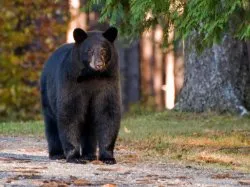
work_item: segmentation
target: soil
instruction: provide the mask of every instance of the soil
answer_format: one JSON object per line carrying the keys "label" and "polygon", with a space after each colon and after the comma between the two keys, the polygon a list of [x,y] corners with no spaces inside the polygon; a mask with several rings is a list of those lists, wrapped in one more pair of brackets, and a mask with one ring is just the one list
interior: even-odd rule
{"label": "soil", "polygon": [[250,173],[235,171],[224,169],[205,168],[201,166],[193,166],[177,163],[169,162],[165,162],[154,159],[147,161],[139,160],[137,151],[131,151],[121,146],[117,146],[115,154],[118,163],[114,165],[105,165],[98,161],[94,161],[86,164],[76,164],[66,163],[65,160],[49,160],[46,146],[46,141],[42,138],[6,137],[0,137],[0,185],[8,187],[11,186],[19,187],[24,186],[62,187],[71,186],[101,186],[105,187],[126,186],[181,186],[205,186],[209,187],[220,186],[250,186]]}

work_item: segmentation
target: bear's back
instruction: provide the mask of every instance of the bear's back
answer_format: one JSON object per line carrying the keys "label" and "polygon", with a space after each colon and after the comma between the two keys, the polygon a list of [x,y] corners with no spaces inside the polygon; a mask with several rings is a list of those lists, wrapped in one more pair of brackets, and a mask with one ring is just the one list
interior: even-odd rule
{"label": "bear's back", "polygon": [[42,72],[40,81],[41,89],[40,89],[42,97],[42,101],[43,105],[47,105],[50,106],[51,113],[54,113],[55,109],[55,103],[52,101],[56,101],[57,95],[56,85],[59,77],[57,76],[61,73],[58,73],[60,68],[63,64],[64,63],[68,63],[70,59],[70,55],[74,44],[64,44],[55,50],[49,58],[45,64]]}
{"label": "bear's back", "polygon": [[56,49],[49,58],[45,64],[43,71],[43,73],[50,73],[54,74],[56,69],[62,64],[62,62],[68,58],[69,58],[70,53],[72,50],[74,44],[72,43],[68,44],[65,44]]}

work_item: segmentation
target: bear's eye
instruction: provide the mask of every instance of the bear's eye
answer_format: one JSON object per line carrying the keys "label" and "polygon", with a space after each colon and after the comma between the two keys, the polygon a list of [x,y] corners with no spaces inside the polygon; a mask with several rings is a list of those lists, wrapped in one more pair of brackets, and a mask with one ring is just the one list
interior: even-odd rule
{"label": "bear's eye", "polygon": [[88,52],[89,56],[93,56],[94,52],[92,49],[88,49]]}
{"label": "bear's eye", "polygon": [[101,53],[102,56],[106,56],[107,52],[106,49],[101,49],[100,53]]}

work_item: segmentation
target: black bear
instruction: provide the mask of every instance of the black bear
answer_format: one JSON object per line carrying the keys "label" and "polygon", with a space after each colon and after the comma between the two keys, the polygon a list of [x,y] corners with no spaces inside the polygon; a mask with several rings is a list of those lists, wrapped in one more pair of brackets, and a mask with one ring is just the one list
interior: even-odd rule
{"label": "black bear", "polygon": [[81,163],[85,160],[93,160],[97,159],[96,152],[98,145],[99,151],[98,159],[107,164],[115,164],[116,161],[113,155],[114,148],[120,125],[121,112],[119,74],[118,56],[114,44],[117,34],[117,28],[111,27],[104,32],[98,31],[92,31],[86,32],[79,28],[74,30],[73,36],[76,43],[66,44],[58,48],[50,57],[44,67],[41,77],[41,96],[45,125],[45,130],[48,146],[49,157],[52,159],[59,159],[66,158],[67,162]]}

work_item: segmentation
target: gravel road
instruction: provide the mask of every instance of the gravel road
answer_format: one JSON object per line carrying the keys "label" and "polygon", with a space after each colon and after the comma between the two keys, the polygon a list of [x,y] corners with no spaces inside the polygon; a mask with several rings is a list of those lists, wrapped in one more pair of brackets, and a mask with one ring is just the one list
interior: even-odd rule
{"label": "gravel road", "polygon": [[118,146],[116,152],[116,157],[119,164],[113,165],[105,165],[97,161],[85,164],[73,164],[67,163],[63,160],[59,161],[52,161],[48,159],[46,149],[46,143],[44,139],[27,138],[19,137],[0,137],[0,186],[13,186],[17,187],[26,186],[60,187],[69,186],[101,186],[105,187],[126,186],[205,186],[209,187],[218,186],[250,186],[250,174],[236,171],[217,169],[210,169],[194,166],[182,165],[175,163],[165,163],[158,161],[149,161],[143,162],[139,160],[136,152],[129,151],[123,148]]}

